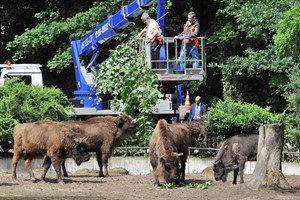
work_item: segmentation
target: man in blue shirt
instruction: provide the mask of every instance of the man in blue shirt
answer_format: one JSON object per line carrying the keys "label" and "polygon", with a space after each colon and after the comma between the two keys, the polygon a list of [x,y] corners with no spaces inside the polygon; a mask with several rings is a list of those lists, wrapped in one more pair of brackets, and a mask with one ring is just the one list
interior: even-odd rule
{"label": "man in blue shirt", "polygon": [[195,99],[195,104],[194,102],[191,106],[191,108],[189,116],[189,121],[201,121],[199,120],[203,121],[203,116],[206,112],[206,106],[202,103],[201,102],[201,97],[199,96],[198,95]]}

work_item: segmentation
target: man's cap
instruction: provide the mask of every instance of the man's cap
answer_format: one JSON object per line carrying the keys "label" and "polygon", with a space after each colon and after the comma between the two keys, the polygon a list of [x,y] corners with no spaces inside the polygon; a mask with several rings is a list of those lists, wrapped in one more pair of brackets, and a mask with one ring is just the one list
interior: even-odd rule
{"label": "man's cap", "polygon": [[177,121],[177,117],[175,116],[174,116],[169,120],[173,121]]}

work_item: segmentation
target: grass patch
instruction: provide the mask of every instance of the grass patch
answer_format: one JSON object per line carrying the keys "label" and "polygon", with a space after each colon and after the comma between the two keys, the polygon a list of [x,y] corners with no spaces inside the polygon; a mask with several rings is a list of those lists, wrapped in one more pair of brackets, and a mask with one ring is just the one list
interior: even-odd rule
{"label": "grass patch", "polygon": [[76,171],[76,174],[99,174],[99,170],[92,170],[84,168],[85,169],[80,169]]}
{"label": "grass patch", "polygon": [[126,175],[130,172],[129,171],[123,168],[112,168],[114,169],[110,169],[109,172],[110,175]]}

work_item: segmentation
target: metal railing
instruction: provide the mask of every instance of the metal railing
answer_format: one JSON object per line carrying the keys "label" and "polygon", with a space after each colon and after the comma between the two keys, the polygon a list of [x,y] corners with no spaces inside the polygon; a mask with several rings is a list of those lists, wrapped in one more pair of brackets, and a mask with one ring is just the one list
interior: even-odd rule
{"label": "metal railing", "polygon": [[[205,42],[205,37],[199,37],[197,38],[199,42],[198,49],[198,59],[190,58],[190,53],[184,53],[183,62],[180,62],[179,58],[181,50],[186,51],[186,47],[187,43],[184,42],[184,38],[164,37],[163,40],[163,44],[160,48],[159,59],[154,60],[151,56],[151,54],[150,44],[146,44],[146,39],[144,38],[141,39],[141,49],[145,49],[145,57],[149,65],[154,72],[162,76],[171,74],[175,74],[193,76],[202,75],[194,78],[196,79],[206,79],[206,71],[207,63],[206,65]],[[192,67],[196,63],[198,63],[199,68]]]}
{"label": "metal railing", "polygon": [[[114,151],[114,155],[117,156],[121,156],[119,155],[125,156],[123,155],[136,156],[144,156],[149,154],[149,147],[116,147]],[[190,155],[204,157],[215,157],[217,153],[219,150],[219,148],[214,148],[194,147],[189,147],[189,149]],[[293,157],[299,157],[300,159],[300,152],[282,152],[282,159],[283,161],[287,161],[291,160],[291,155],[293,155]]]}

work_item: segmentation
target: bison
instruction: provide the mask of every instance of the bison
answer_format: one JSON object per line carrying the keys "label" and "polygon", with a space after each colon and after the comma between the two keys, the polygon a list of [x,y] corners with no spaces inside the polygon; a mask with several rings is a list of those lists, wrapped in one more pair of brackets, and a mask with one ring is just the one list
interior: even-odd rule
{"label": "bison", "polygon": [[153,174],[155,181],[154,185],[160,185],[160,183],[168,183],[173,181],[177,184],[181,182],[185,182],[185,168],[186,162],[189,152],[189,140],[190,134],[196,132],[200,133],[200,129],[189,124],[168,124],[164,119],[158,120],[158,122],[153,132],[149,142],[150,163],[151,163],[153,170]]}
{"label": "bison", "polygon": [[[85,143],[87,146],[89,152],[95,152],[100,171],[99,172],[99,177],[108,176],[108,160],[112,153],[114,147],[119,145],[125,138],[133,134],[137,130],[132,118],[129,115],[123,114],[117,117],[107,116],[101,116],[93,117],[85,121],[71,121],[61,122],[65,125],[75,130],[75,132],[78,132],[78,137],[83,137],[88,136],[89,138]],[[62,166],[64,176],[68,176],[64,162]]]}
{"label": "bison", "polygon": [[31,161],[33,157],[39,154],[43,154],[44,156],[43,172],[41,178],[42,181],[45,181],[45,177],[48,170],[51,164],[52,163],[57,174],[57,180],[60,184],[65,182],[62,180],[61,169],[61,163],[65,160],[67,155],[71,156],[75,161],[77,165],[78,165],[89,160],[90,156],[86,146],[85,147],[84,140],[88,138],[77,138],[74,134],[73,130],[66,126],[58,122],[54,122],[49,120],[41,121],[30,123],[17,124],[14,129],[14,151],[12,163],[12,172],[13,180],[17,180],[16,173],[16,169],[18,162],[23,155],[24,159],[25,166],[32,180],[35,182],[37,181],[32,170],[31,165]]}
{"label": "bison", "polygon": [[243,173],[246,161],[249,160],[251,161],[256,160],[257,152],[258,141],[258,137],[257,133],[252,135],[240,135],[234,136],[226,140],[222,145],[215,159],[213,166],[214,176],[216,181],[222,180],[224,183],[227,179],[228,172],[233,170],[234,174],[234,178],[232,184],[236,184],[238,173],[240,176],[240,183],[244,183]]}

